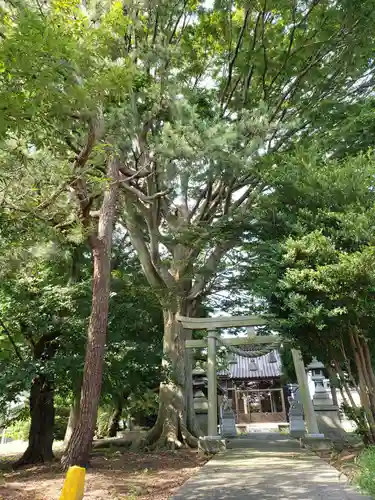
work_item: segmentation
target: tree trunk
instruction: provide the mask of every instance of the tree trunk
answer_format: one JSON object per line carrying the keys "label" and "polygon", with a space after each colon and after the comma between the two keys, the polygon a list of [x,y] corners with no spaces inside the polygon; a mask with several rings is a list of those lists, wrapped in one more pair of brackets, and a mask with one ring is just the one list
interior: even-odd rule
{"label": "tree trunk", "polygon": [[53,394],[53,390],[51,385],[44,375],[39,375],[33,379],[30,395],[30,408],[31,424],[29,434],[29,442],[28,447],[23,455],[15,465],[20,466],[30,464],[43,463],[52,461],[54,457],[52,449],[53,443],[54,419],[55,414]]}
{"label": "tree trunk", "polygon": [[115,213],[118,184],[118,164],[117,159],[110,159],[108,166],[108,174],[109,181],[100,210],[97,235],[91,235],[89,239],[93,261],[92,300],[92,306],[88,330],[88,336],[81,393],[80,410],[79,418],[62,460],[62,465],[66,468],[75,465],[84,467],[88,465],[90,452],[95,431],[102,381],[103,365],[107,332],[108,313],[110,289],[110,272],[112,237]]}
{"label": "tree trunk", "polygon": [[359,389],[361,404],[365,411],[369,428],[368,435],[368,442],[373,443],[375,442],[375,421],[374,416],[371,409],[371,403],[366,384],[366,380],[364,368],[365,368],[362,363],[363,361],[363,352],[361,357],[360,350],[357,341],[357,334],[350,333],[350,340],[352,347],[356,364],[358,374],[359,382]]}
{"label": "tree trunk", "polygon": [[[357,405],[354,400],[351,390],[350,385],[349,387],[347,383],[345,383],[344,382],[343,387],[345,390],[351,407],[353,408],[357,408]],[[359,394],[359,390],[357,387],[357,391]]]}
{"label": "tree trunk", "polygon": [[165,373],[165,380],[160,384],[159,399],[159,408],[157,420],[154,426],[146,437],[146,444],[153,444],[158,447],[173,449],[180,448],[182,444],[186,444],[192,447],[197,447],[197,439],[188,429],[186,425],[186,390],[189,384],[186,383],[185,357],[185,343],[186,337],[191,335],[191,333],[183,330],[182,326],[177,320],[178,310],[164,308],[163,312],[164,322],[163,361],[162,365]]}
{"label": "tree trunk", "polygon": [[332,401],[335,406],[339,406],[338,402],[337,393],[337,377],[334,370],[331,366],[328,366],[327,370],[329,375],[330,385],[331,394],[332,398]]}
{"label": "tree trunk", "polygon": [[108,437],[116,437],[117,432],[119,429],[119,423],[121,418],[122,412],[122,402],[120,401],[119,400],[111,416],[108,428]]}
{"label": "tree trunk", "polygon": [[66,448],[72,435],[79,418],[80,402],[80,394],[75,394],[73,400],[72,405],[70,411],[69,418],[65,434],[64,441],[64,445]]}
{"label": "tree trunk", "polygon": [[341,396],[341,397],[343,401],[343,404],[346,406],[350,406],[348,401],[345,395],[342,385],[341,384],[339,388]]}
{"label": "tree trunk", "polygon": [[375,412],[375,376],[372,365],[371,356],[368,345],[365,339],[358,340],[362,345],[362,350],[364,357],[364,365],[367,377],[368,383],[368,389],[370,396],[372,404],[372,408],[371,408],[373,415]]}
{"label": "tree trunk", "polygon": [[[342,370],[339,362],[335,360],[334,359],[334,363],[336,371],[339,376],[341,388],[346,390],[347,396],[351,406],[356,409],[356,405],[355,403],[349,387],[345,380],[345,375]],[[345,359],[347,359],[346,355],[344,352]],[[344,394],[343,391],[342,394]]]}
{"label": "tree trunk", "polygon": [[365,342],[359,337],[358,332],[355,332],[354,337],[357,348],[357,352],[359,356],[364,382],[369,401],[372,414],[374,413],[375,409],[375,396],[373,390],[373,386],[371,380],[371,374],[372,370],[371,367],[367,366],[364,350],[364,346]]}

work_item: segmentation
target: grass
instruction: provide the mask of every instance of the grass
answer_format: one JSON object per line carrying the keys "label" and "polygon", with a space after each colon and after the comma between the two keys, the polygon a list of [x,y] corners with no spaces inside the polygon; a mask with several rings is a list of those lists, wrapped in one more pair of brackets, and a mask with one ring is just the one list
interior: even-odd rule
{"label": "grass", "polygon": [[375,446],[369,446],[360,454],[357,460],[358,470],[355,479],[356,484],[366,493],[370,495],[375,499]]}

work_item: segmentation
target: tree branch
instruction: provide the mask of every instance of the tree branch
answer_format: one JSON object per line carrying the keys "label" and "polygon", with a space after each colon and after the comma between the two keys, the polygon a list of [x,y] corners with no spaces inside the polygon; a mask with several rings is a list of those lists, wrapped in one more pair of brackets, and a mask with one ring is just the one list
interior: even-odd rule
{"label": "tree branch", "polygon": [[202,207],[201,207],[197,216],[197,220],[200,221],[207,207],[212,199],[213,185],[213,181],[212,177],[208,178],[206,187],[203,189],[194,206],[190,214],[189,220],[192,220],[199,207],[200,203],[204,200]]}
{"label": "tree branch", "polygon": [[148,196],[138,189],[128,184],[127,185],[128,179],[123,179],[119,181],[122,188],[138,198],[145,203],[149,203],[168,194],[172,190],[168,189]]}
{"label": "tree branch", "polygon": [[184,4],[182,10],[175,23],[171,34],[170,35],[168,42],[170,44],[171,44],[175,35],[179,24],[185,12],[186,7],[188,2],[187,0],[184,0]]}
{"label": "tree branch", "polygon": [[3,321],[3,320],[0,319],[0,325],[7,336],[14,350],[16,355],[21,362],[23,362],[23,358],[20,351],[8,329],[5,325]]}
{"label": "tree branch", "polygon": [[99,110],[96,117],[89,122],[89,130],[87,136],[85,145],[77,156],[74,162],[73,169],[74,175],[70,183],[71,188],[74,192],[79,203],[81,214],[82,223],[87,226],[90,220],[90,210],[92,202],[92,198],[89,196],[86,183],[82,176],[82,170],[89,158],[95,145],[100,139],[104,132],[104,119],[102,110]]}
{"label": "tree branch", "polygon": [[[248,92],[251,82],[254,69],[254,64],[250,64],[252,65],[249,65],[249,70],[245,79],[243,91],[243,105],[245,105],[247,101],[247,96]],[[249,52],[250,58],[253,53],[256,44],[257,38],[257,34],[260,18],[261,20],[261,12],[259,12],[256,19],[253,36],[251,48]]]}
{"label": "tree branch", "polygon": [[268,89],[270,92],[274,84],[278,78],[284,70],[290,58],[295,38],[296,29],[305,23],[308,18],[313,10],[322,0],[315,0],[311,6],[301,20],[297,24],[296,22],[297,4],[297,0],[293,0],[292,13],[292,20],[293,24],[290,35],[288,48],[285,56],[284,60],[280,69],[271,81]]}
{"label": "tree branch", "polygon": [[238,37],[236,46],[228,67],[228,75],[225,86],[222,93],[221,104],[223,105],[227,91],[231,83],[234,66],[236,60],[242,43],[245,31],[250,13],[249,7],[245,12],[244,20]]}
{"label": "tree branch", "polygon": [[134,205],[136,201],[132,196],[125,196],[124,202],[126,214],[125,215],[125,225],[128,231],[131,242],[136,252],[147,279],[151,286],[155,288],[166,288],[166,284],[162,278],[152,260],[150,253],[144,240],[144,237],[135,216]]}
{"label": "tree branch", "polygon": [[266,101],[267,97],[266,78],[266,77],[268,69],[268,64],[267,49],[265,43],[265,36],[266,24],[268,20],[265,13],[267,6],[267,0],[264,0],[264,3],[262,15],[262,19],[261,40],[261,45],[263,49],[263,54],[264,66],[262,75],[263,97]]}
{"label": "tree branch", "polygon": [[222,243],[219,243],[216,247],[212,252],[205,263],[197,274],[197,277],[193,285],[187,300],[193,300],[199,297],[203,293],[205,286],[209,280],[215,272],[219,264],[221,259],[226,252],[236,244],[236,240],[233,240]]}

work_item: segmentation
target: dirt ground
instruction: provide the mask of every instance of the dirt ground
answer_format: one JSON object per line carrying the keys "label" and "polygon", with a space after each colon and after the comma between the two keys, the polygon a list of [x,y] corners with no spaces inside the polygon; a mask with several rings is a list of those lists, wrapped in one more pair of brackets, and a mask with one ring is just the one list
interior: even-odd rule
{"label": "dirt ground", "polygon": [[[148,453],[132,452],[127,450],[109,451],[97,451],[91,461],[91,468],[87,470],[84,500],[119,499],[136,500],[167,500],[172,493],[199,469],[207,460],[195,451],[187,450],[181,450],[174,452],[160,452]],[[48,466],[36,466],[12,471],[10,457],[0,457],[0,500],[12,499],[29,500],[53,500],[58,499],[63,485],[64,474],[61,470],[58,461]]]}

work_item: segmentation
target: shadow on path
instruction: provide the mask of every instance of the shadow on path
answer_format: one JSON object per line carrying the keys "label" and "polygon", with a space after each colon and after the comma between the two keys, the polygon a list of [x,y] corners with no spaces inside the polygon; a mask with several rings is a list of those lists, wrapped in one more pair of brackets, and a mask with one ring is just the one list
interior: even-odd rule
{"label": "shadow on path", "polygon": [[215,457],[203,467],[197,475],[191,479],[173,496],[171,500],[256,500],[278,499],[283,500],[359,500],[372,499],[360,494],[348,486],[345,477],[321,459],[300,448],[298,442],[292,442],[274,437],[268,440],[263,437],[251,440],[252,449],[245,449],[237,446]]}

